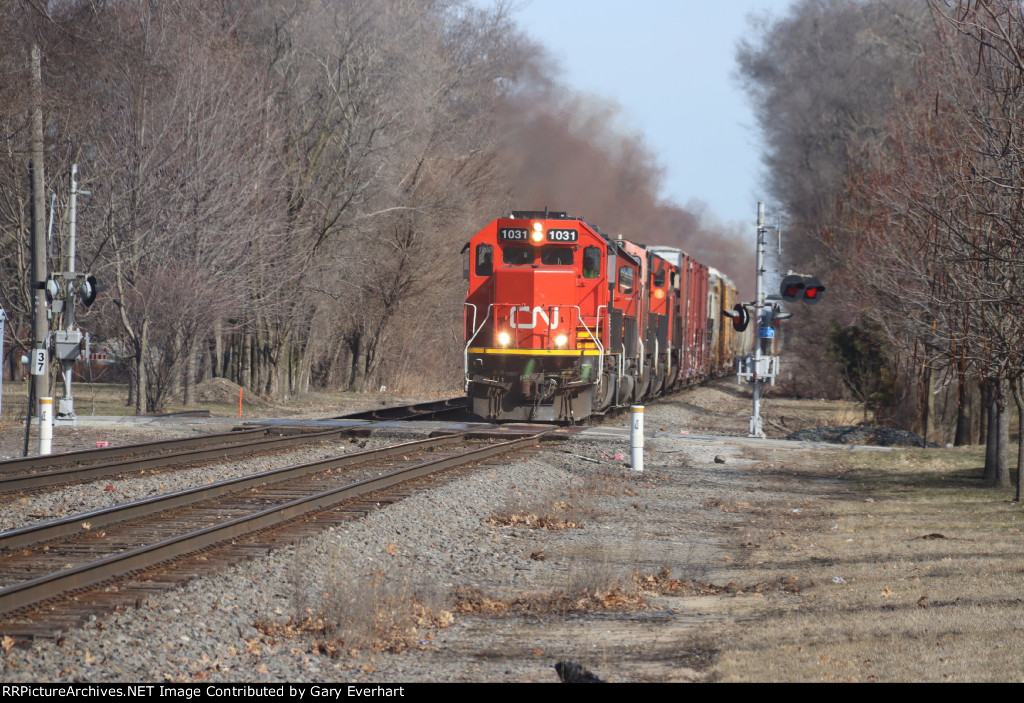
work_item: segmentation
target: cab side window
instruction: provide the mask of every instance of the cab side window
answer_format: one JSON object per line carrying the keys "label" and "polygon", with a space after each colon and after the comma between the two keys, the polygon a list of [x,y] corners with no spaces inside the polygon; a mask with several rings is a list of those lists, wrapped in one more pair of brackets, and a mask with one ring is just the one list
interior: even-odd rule
{"label": "cab side window", "polygon": [[478,276],[490,276],[493,272],[493,246],[486,244],[477,245],[476,251],[475,274]]}
{"label": "cab side window", "polygon": [[600,274],[601,256],[601,251],[599,247],[585,247],[583,255],[583,277],[587,279],[598,278]]}
{"label": "cab side window", "polygon": [[624,266],[619,268],[618,279],[618,291],[623,294],[629,294],[633,292],[634,280],[634,276],[633,269],[627,266]]}

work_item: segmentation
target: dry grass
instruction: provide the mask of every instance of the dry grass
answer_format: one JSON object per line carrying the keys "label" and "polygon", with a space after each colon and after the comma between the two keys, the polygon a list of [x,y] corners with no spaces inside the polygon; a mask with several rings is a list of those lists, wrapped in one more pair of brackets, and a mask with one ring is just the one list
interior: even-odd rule
{"label": "dry grass", "polygon": [[328,559],[333,565],[322,582],[310,579],[305,552],[296,557],[290,576],[294,614],[285,622],[260,620],[253,624],[266,635],[283,638],[313,637],[315,651],[331,656],[355,655],[363,651],[385,651],[396,653],[434,640],[433,631],[448,627],[454,620],[446,598],[432,583],[412,581],[401,573],[387,573],[377,568],[361,573],[353,571],[351,556],[338,549]]}
{"label": "dry grass", "polygon": [[838,427],[862,425],[864,418],[864,413],[862,408],[852,406],[842,407],[835,410],[823,420],[822,425]]}
{"label": "dry grass", "polygon": [[[77,382],[73,386],[74,401],[76,414],[80,416],[96,415],[103,416],[124,416],[134,414],[134,408],[127,405],[128,391],[126,383],[99,383]],[[163,410],[164,414],[199,409],[209,410],[213,416],[237,416],[238,410],[237,386],[234,392],[219,399],[205,399],[187,407],[178,400],[169,402]],[[4,384],[3,405],[3,416],[18,418],[24,416],[27,399],[27,392],[23,383],[9,383]],[[243,411],[253,407],[256,399],[249,394],[243,394]],[[63,394],[61,388],[56,387],[51,390],[55,397],[59,397]]]}
{"label": "dry grass", "polygon": [[583,528],[585,518],[594,514],[594,503],[587,494],[576,487],[575,482],[571,482],[565,498],[557,497],[540,497],[517,490],[513,490],[494,511],[486,521],[490,525],[506,527],[525,527],[557,531]]}
{"label": "dry grass", "polygon": [[545,504],[525,507],[503,508],[495,512],[486,522],[492,525],[510,527],[522,526],[548,530],[554,530],[579,529],[583,527],[583,521],[575,515],[577,511],[574,505],[564,500],[553,500]]}
{"label": "dry grass", "polygon": [[504,597],[491,596],[475,589],[461,588],[456,590],[453,610],[457,613],[484,615],[563,615],[605,610],[625,610],[646,607],[647,601],[634,579],[620,568],[598,542],[584,542],[560,551],[556,559],[566,564],[566,572],[560,586],[549,591]]}
{"label": "dry grass", "polygon": [[[758,622],[734,629],[724,637],[718,672],[728,681],[1002,681],[1020,679],[1020,663],[1024,654],[1024,597],[1020,592],[1020,575],[1024,570],[1024,512],[1005,495],[983,487],[979,479],[982,459],[978,450],[916,450],[899,452],[854,454],[842,468],[848,490],[821,502],[797,500],[807,481],[792,482],[792,501],[780,501],[773,517],[752,521],[742,536],[751,579],[763,582],[794,577],[807,586],[798,593],[777,594]],[[821,467],[787,465],[786,470],[809,478],[822,475]]]}
{"label": "dry grass", "polygon": [[591,589],[573,593],[569,591],[538,594],[528,594],[502,598],[488,595],[476,589],[466,588],[457,589],[453,609],[456,614],[491,615],[557,615],[578,614],[603,610],[635,609],[646,606],[646,601],[637,590],[623,587],[612,587],[608,589]]}
{"label": "dry grass", "polygon": [[[864,413],[862,404],[849,401],[798,399],[769,394],[762,407],[762,414],[769,426],[776,428],[781,436],[795,430],[814,427],[827,426],[859,425],[863,423]],[[749,416],[749,405],[742,410]]]}
{"label": "dry grass", "polygon": [[812,582],[803,585],[798,577],[778,577],[774,581],[741,585],[731,581],[722,585],[695,579],[674,578],[670,569],[664,566],[659,572],[652,574],[635,574],[634,580],[641,593],[655,595],[690,596],[717,595],[762,594],[777,592],[794,594],[799,593],[806,587],[816,585]]}
{"label": "dry grass", "polygon": [[335,655],[341,651],[384,650],[394,653],[416,646],[418,641],[430,641],[434,637],[427,631],[448,627],[453,621],[452,614],[443,603],[443,599],[430,584],[412,584],[407,581],[390,577],[381,571],[374,571],[354,579],[338,573],[331,579],[320,617],[324,623],[324,636],[319,645],[320,652]]}
{"label": "dry grass", "polygon": [[[279,401],[271,401],[248,392],[243,392],[243,418],[270,416],[288,417],[295,416],[322,417],[326,415],[360,411],[387,405],[398,405],[408,399],[391,393],[362,393],[314,391]],[[98,383],[76,382],[73,387],[76,414],[81,417],[92,415],[107,416],[125,416],[134,414],[134,408],[126,405],[128,393],[125,383]],[[207,385],[214,387],[188,407],[184,405],[180,396],[169,401],[161,412],[167,414],[193,410],[205,410],[215,417],[238,417],[238,386],[224,379],[213,379]],[[23,383],[6,382],[4,386],[2,416],[10,424],[24,417],[27,401],[27,386]],[[457,390],[449,393],[426,393],[415,396],[414,401],[459,395]],[[62,393],[58,386],[51,391],[57,399]]]}

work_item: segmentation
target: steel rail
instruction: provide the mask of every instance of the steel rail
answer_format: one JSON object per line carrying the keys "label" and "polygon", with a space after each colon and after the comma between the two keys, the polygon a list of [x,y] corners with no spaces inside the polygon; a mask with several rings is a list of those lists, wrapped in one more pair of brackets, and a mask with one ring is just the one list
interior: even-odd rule
{"label": "steel rail", "polygon": [[378,458],[383,459],[400,454],[451,444],[463,438],[461,433],[350,453],[321,460],[279,468],[126,503],[94,511],[0,532],[0,554],[31,545],[82,532],[82,523],[88,523],[92,530],[113,524],[146,517],[161,512],[208,500],[213,498],[295,478],[305,475],[344,467]]}
{"label": "steel rail", "polygon": [[[341,427],[315,432],[273,436],[246,442],[202,447],[84,466],[79,466],[11,476],[0,476],[0,493],[78,482],[139,471],[165,467],[169,465],[216,459],[221,459],[315,442],[353,431],[354,427]],[[265,428],[257,431],[265,433]]]}
{"label": "steel rail", "polygon": [[285,522],[343,501],[361,497],[397,484],[460,465],[480,460],[539,442],[542,435],[557,430],[547,430],[540,433],[462,453],[456,456],[437,459],[298,499],[218,524],[77,566],[68,568],[0,589],[0,613],[7,613],[74,590],[96,585],[112,578],[143,569],[207,547]]}
{"label": "steel rail", "polygon": [[254,435],[267,434],[269,429],[263,427],[250,429],[141,443],[127,444],[110,447],[90,449],[19,458],[0,460],[0,474],[11,474],[39,469],[53,469],[60,466],[74,466],[116,458],[120,459],[141,454],[154,454],[170,448],[186,445],[198,447],[214,444],[231,444],[230,440],[246,441]]}
{"label": "steel rail", "polygon": [[[273,431],[271,427],[257,427],[212,434],[106,447],[0,460],[0,477],[41,470],[49,471],[62,467],[80,467],[87,464],[93,464],[113,458],[120,460],[147,454],[157,454],[176,447],[185,446],[199,448],[211,445],[222,445],[227,446],[244,442],[255,435],[266,435]],[[394,421],[432,416],[466,409],[467,404],[464,396],[447,400],[378,409],[331,417],[324,420],[384,419]],[[356,428],[345,428],[350,431]]]}

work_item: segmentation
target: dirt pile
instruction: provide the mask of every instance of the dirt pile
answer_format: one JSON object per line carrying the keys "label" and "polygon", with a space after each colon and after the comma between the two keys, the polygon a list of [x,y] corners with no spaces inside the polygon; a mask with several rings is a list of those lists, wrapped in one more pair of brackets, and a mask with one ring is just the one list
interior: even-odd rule
{"label": "dirt pile", "polygon": [[849,444],[881,446],[926,447],[937,447],[936,443],[928,442],[914,433],[903,430],[887,428],[844,425],[846,426],[828,426],[804,429],[788,434],[785,439],[799,441],[819,442],[837,444]]}
{"label": "dirt pile", "polygon": [[[195,391],[195,398],[197,403],[232,404],[237,404],[239,400],[239,394],[241,387],[237,384],[221,377],[216,377],[203,381],[197,385]],[[268,403],[256,393],[246,390],[243,395],[243,402],[247,405],[263,406]]]}

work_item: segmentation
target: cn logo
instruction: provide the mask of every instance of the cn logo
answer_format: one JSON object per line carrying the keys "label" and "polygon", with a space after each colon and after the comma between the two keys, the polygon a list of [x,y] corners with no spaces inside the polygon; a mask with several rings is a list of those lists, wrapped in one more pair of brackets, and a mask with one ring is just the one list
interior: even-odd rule
{"label": "cn logo", "polygon": [[[553,308],[553,313],[550,319],[544,309],[539,306],[531,309],[529,306],[518,307],[512,308],[510,316],[510,326],[514,329],[533,329],[537,327],[538,317],[543,319],[550,329],[556,329],[559,323],[558,308]],[[531,315],[530,323],[526,323],[517,321],[519,313],[527,313]]]}

